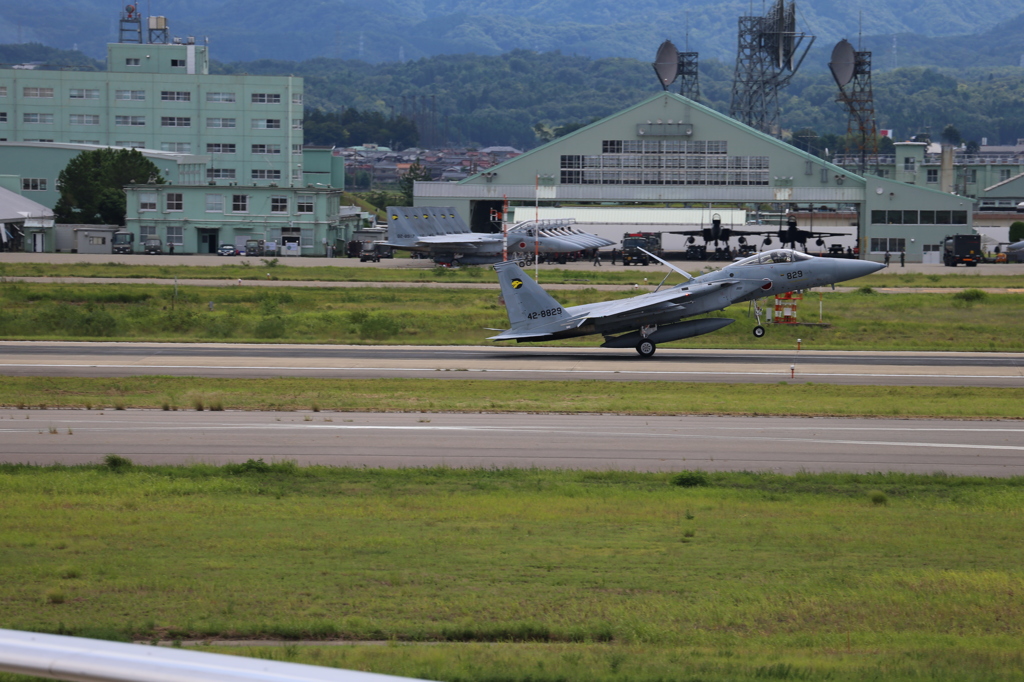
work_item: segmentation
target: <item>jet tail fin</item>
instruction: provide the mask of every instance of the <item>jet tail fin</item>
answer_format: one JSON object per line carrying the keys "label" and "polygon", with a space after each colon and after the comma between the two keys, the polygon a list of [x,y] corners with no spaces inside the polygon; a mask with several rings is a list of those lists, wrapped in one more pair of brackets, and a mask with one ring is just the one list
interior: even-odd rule
{"label": "jet tail fin", "polygon": [[388,244],[399,247],[415,245],[422,237],[452,234],[470,234],[470,229],[452,207],[400,207],[388,206],[387,210],[388,218]]}
{"label": "jet tail fin", "polygon": [[569,316],[560,303],[553,298],[520,268],[515,261],[504,261],[494,265],[498,278],[512,330],[527,329],[536,327],[547,326],[561,317],[568,318]]}

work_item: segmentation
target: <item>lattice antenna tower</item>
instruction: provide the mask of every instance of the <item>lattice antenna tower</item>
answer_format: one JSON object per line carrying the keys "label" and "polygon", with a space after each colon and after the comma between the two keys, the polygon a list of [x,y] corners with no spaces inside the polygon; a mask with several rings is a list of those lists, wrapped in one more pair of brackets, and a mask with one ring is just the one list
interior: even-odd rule
{"label": "lattice antenna tower", "polygon": [[121,12],[119,18],[119,43],[143,43],[142,22],[141,12],[135,4],[127,4]]}
{"label": "lattice antenna tower", "polygon": [[857,137],[860,161],[858,170],[862,176],[866,170],[869,152],[877,165],[878,153],[878,142],[871,76],[872,56],[871,51],[858,51],[844,38],[834,48],[829,66],[840,91],[835,101],[844,105],[848,111],[847,137]]}
{"label": "lattice antenna tower", "polygon": [[788,85],[799,68],[816,37],[796,30],[796,10],[795,1],[776,0],[765,16],[743,16],[738,19],[738,47],[730,110],[730,116],[752,127],[768,134],[777,135],[779,114],[778,91]]}

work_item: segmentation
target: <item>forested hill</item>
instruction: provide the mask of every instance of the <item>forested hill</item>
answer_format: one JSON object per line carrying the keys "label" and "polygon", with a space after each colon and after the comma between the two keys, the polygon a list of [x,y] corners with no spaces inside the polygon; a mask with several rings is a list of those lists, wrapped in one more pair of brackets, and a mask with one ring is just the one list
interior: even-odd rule
{"label": "forested hill", "polygon": [[[511,145],[525,150],[539,143],[533,129],[539,122],[552,127],[589,122],[626,108],[660,89],[648,61],[627,59],[595,59],[551,53],[517,51],[501,56],[452,55],[421,59],[402,64],[320,59],[298,62],[264,60],[212,65],[214,72],[301,76],[305,78],[306,106],[334,113],[347,108],[400,115],[432,110],[438,136],[454,144]],[[962,70],[956,75],[917,67],[877,72],[873,77],[878,127],[895,129],[899,138],[930,131],[935,138],[950,123],[968,140],[1009,144],[1024,136],[1024,69],[1013,67]],[[837,88],[829,75],[800,72],[781,96],[783,126],[790,131],[810,129],[822,137],[817,144],[835,149],[824,136],[846,133],[846,114],[835,101]],[[733,72],[733,64],[703,59],[700,65],[701,102],[727,113]],[[58,65],[79,60],[88,68],[102,68],[99,63],[83,59],[79,53],[66,53],[39,46],[0,46],[0,63],[36,60]],[[366,139],[357,141],[389,144],[389,139]],[[320,144],[338,143],[342,140],[309,139]],[[421,137],[425,118],[420,116]]]}
{"label": "forested hill", "polygon": [[[658,44],[667,37],[709,59],[734,60],[738,17],[764,13],[767,0],[689,0],[685,3],[666,3],[661,0],[550,0],[536,3],[493,0],[310,0],[301,3],[284,0],[149,0],[135,3],[147,14],[166,15],[173,36],[209,37],[213,58],[229,61],[269,58],[295,60],[323,57],[355,59],[371,62],[412,60],[431,55],[472,53],[492,56],[520,49],[587,56],[651,59]],[[1022,14],[1021,0],[861,0],[852,3],[835,0],[798,0],[798,29],[817,36],[815,50],[825,57],[811,60],[822,66],[836,40],[864,35],[869,49],[891,49],[891,36],[901,35],[896,56],[899,65],[949,66],[943,63],[906,61],[915,57],[945,61],[944,50],[914,55],[914,37],[963,36],[983,34]],[[107,0],[49,0],[45,3],[7,1],[0,4],[0,43],[35,42],[66,49],[78,48],[92,57],[103,58],[106,43],[116,41],[118,13],[126,3]],[[1018,65],[1022,46],[1012,33],[1000,32],[999,41],[990,44],[992,65]],[[913,50],[902,56],[903,43]]]}

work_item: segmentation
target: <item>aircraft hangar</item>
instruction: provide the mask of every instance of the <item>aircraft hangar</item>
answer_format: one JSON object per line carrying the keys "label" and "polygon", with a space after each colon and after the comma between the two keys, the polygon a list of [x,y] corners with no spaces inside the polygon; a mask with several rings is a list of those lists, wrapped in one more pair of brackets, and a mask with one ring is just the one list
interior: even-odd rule
{"label": "aircraft hangar", "polygon": [[937,250],[945,235],[971,232],[973,199],[882,177],[855,174],[677,94],[665,91],[651,96],[633,106],[459,182],[415,182],[415,206],[453,206],[475,231],[492,231],[492,213],[501,210],[506,199],[510,206],[667,206],[716,207],[742,206],[805,211],[810,207],[852,211],[861,256],[880,261],[886,252],[906,251],[908,262],[920,262],[925,251]]}

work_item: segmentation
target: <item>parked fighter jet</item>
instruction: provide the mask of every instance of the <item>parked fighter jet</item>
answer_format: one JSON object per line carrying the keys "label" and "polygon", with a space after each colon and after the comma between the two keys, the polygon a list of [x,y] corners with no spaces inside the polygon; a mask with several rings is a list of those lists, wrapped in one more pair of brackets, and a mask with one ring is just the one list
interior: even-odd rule
{"label": "parked fighter jet", "polygon": [[1008,261],[1015,262],[1024,262],[1024,240],[1007,245],[1004,250],[1007,256]]}
{"label": "parked fighter jet", "polygon": [[[602,347],[617,348],[635,347],[641,357],[653,356],[657,344],[709,333],[731,324],[733,319],[710,317],[681,321],[688,318],[723,309],[733,304],[797,290],[837,283],[867,275],[884,267],[882,263],[815,257],[789,249],[777,249],[760,253],[737,261],[717,271],[695,277],[653,255],[649,255],[687,278],[688,282],[625,299],[564,308],[512,261],[495,264],[511,327],[490,340],[542,341],[597,334],[605,336]],[[761,309],[755,305],[757,320],[754,335],[760,338],[766,333],[760,323]]]}
{"label": "parked fighter jet", "polygon": [[[468,264],[491,264],[503,259],[504,236],[499,233],[473,233],[453,208],[425,207],[388,207],[388,246],[425,253],[436,262],[453,265]],[[547,255],[579,252],[613,245],[612,241],[572,228],[573,220],[542,220],[519,223],[508,230],[508,253],[510,258],[525,261],[531,259],[536,252]]]}
{"label": "parked fighter jet", "polygon": [[[783,246],[788,245],[794,249],[798,243],[806,250],[806,244],[809,239],[814,239],[817,246],[823,247],[825,243],[822,237],[848,236],[848,233],[839,233],[815,231],[812,229],[801,229],[797,227],[797,221],[795,216],[791,214],[787,216],[787,223],[785,227],[780,225],[777,234],[778,237]],[[770,237],[764,240],[763,244],[767,246],[771,245]],[[771,234],[771,232],[765,232],[761,234]]]}

